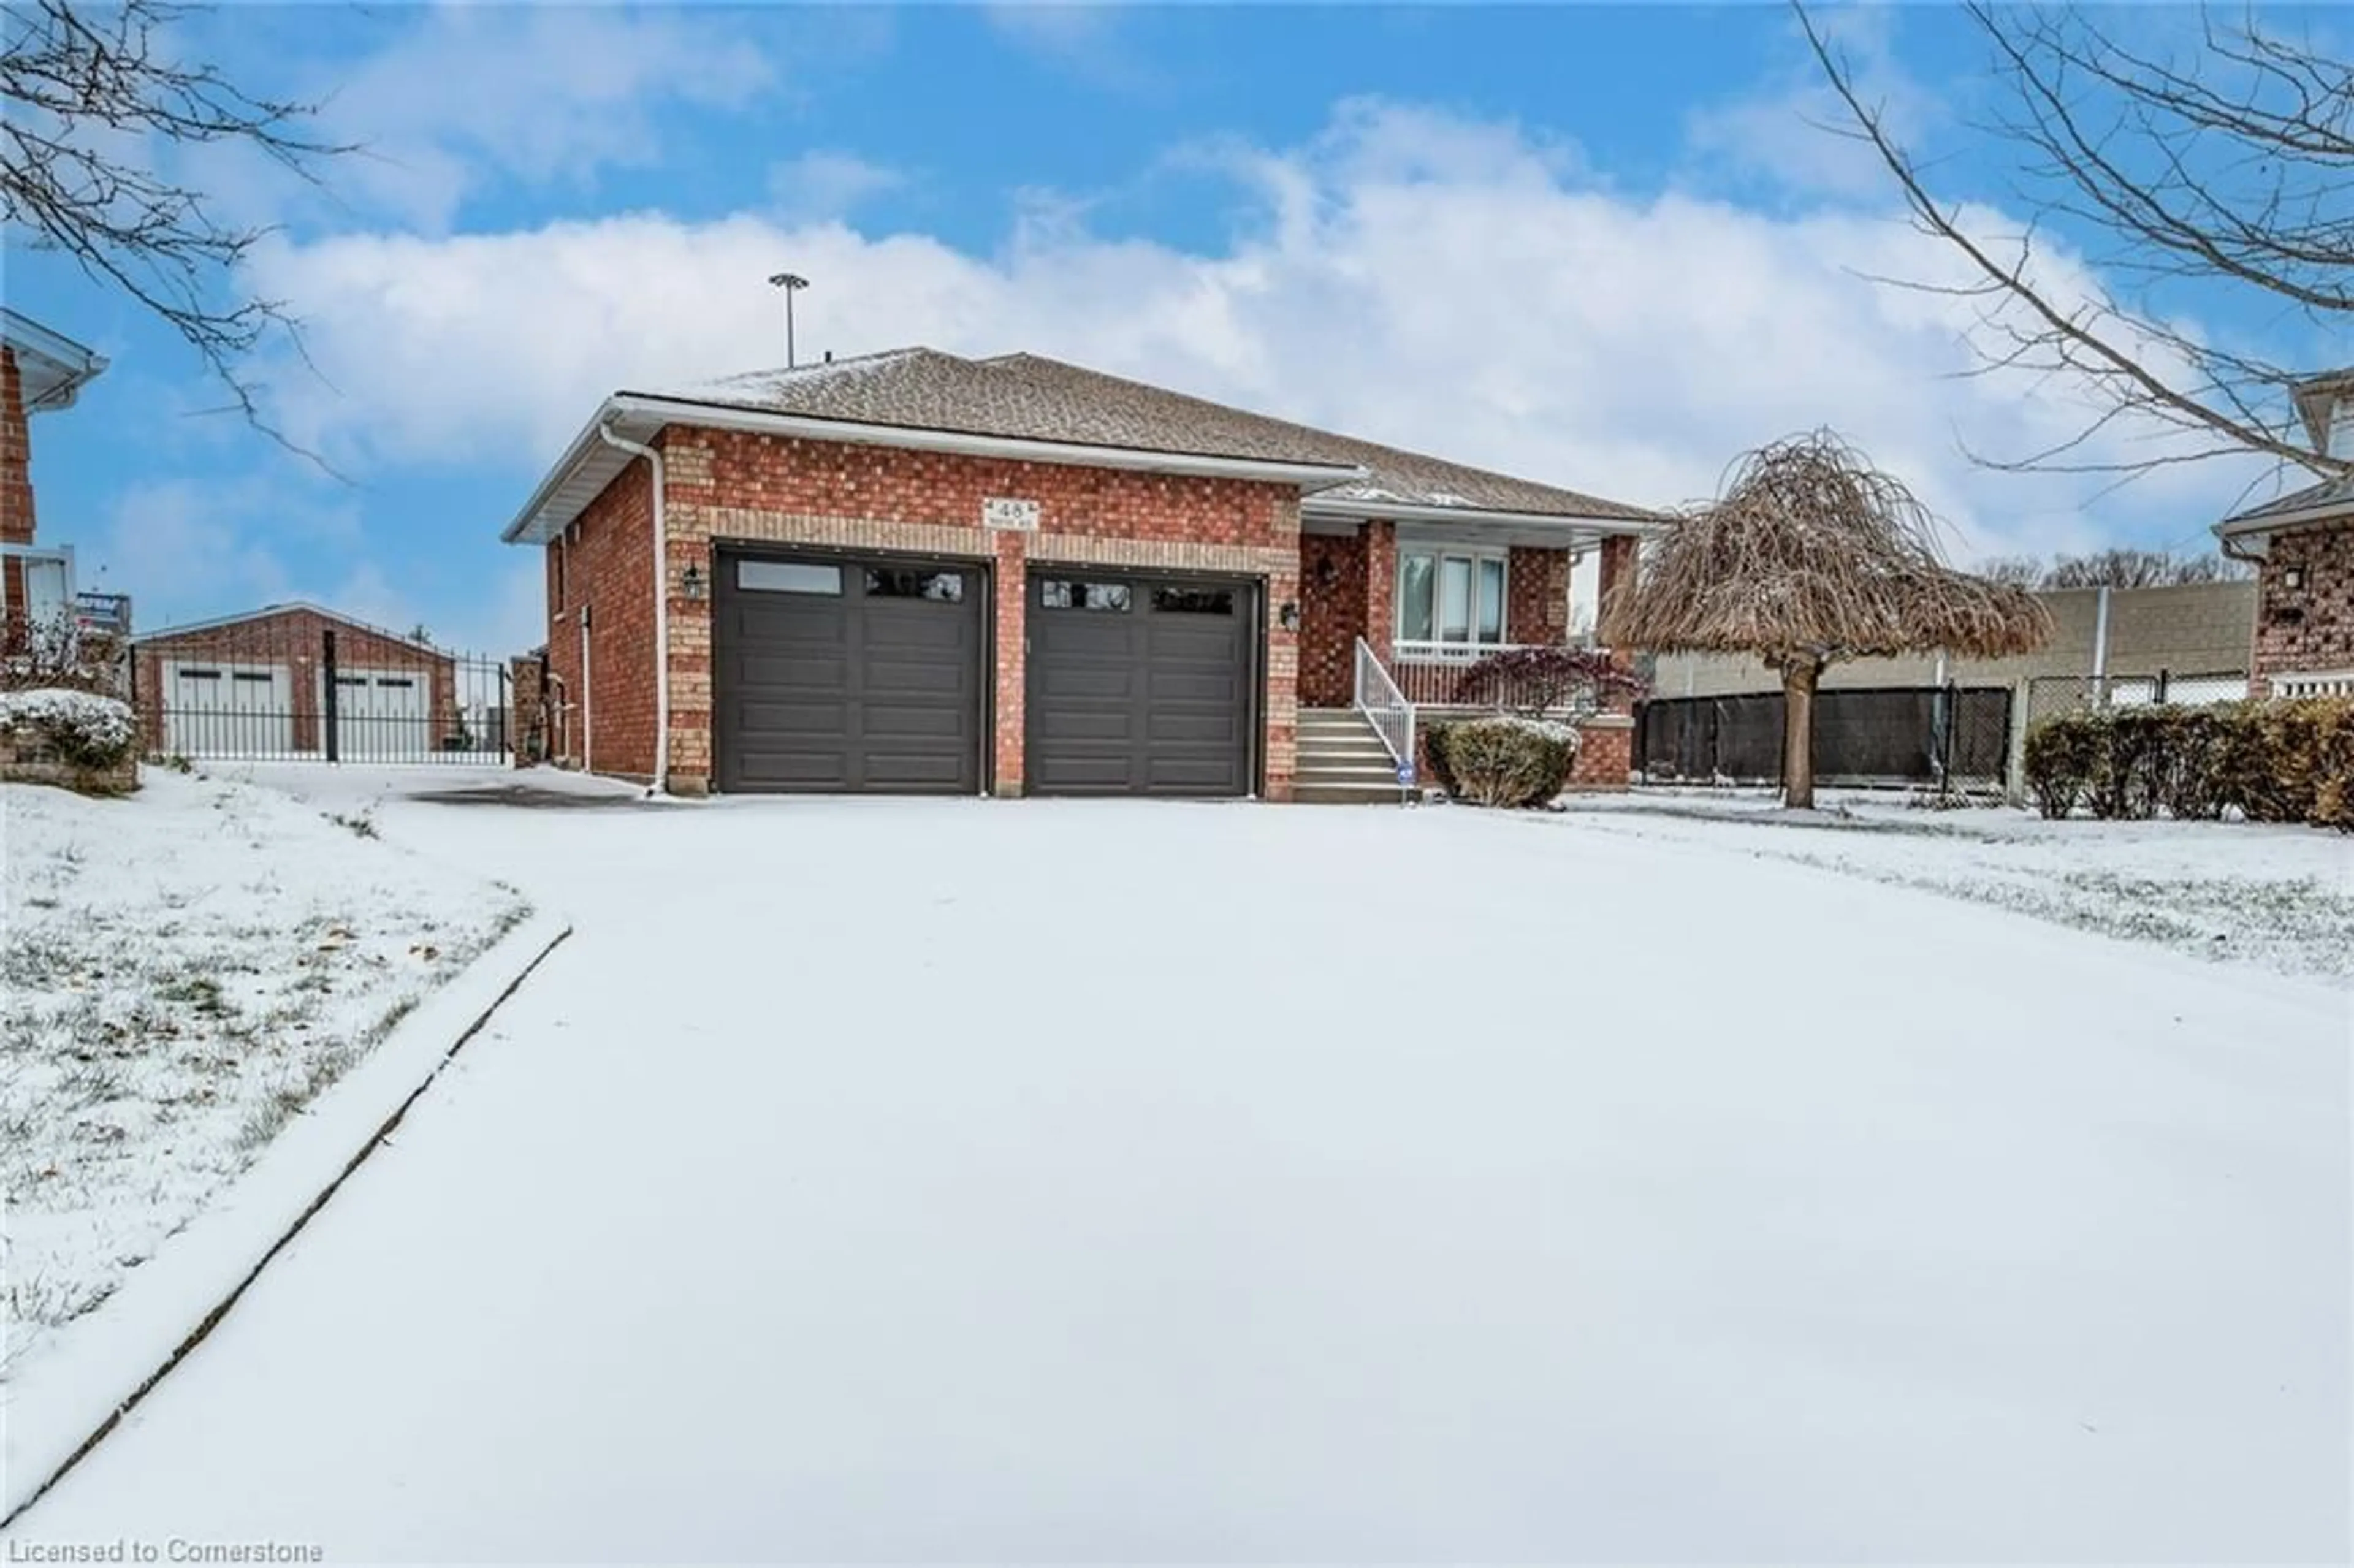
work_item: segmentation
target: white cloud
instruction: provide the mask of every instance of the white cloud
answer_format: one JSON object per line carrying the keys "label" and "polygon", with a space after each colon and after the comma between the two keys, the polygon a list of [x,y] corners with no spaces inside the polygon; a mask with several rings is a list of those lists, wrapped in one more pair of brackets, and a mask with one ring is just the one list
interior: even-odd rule
{"label": "white cloud", "polygon": [[907,184],[906,176],[898,171],[844,152],[814,150],[779,163],[770,168],[769,185],[774,214],[784,220],[803,222],[846,217],[859,204]]}
{"label": "white cloud", "polygon": [[[344,397],[302,397],[282,411],[291,430],[344,461],[456,466],[557,452],[607,391],[720,374],[779,360],[774,296],[762,281],[781,254],[815,281],[800,299],[801,344],[846,354],[914,343],[973,353],[1030,349],[1275,413],[1636,502],[1670,503],[1708,494],[1740,449],[1820,423],[1838,427],[1908,480],[1960,531],[1959,552],[2084,547],[2108,533],[2176,538],[2207,521],[2239,481],[2217,470],[2163,471],[2087,514],[2100,480],[1996,475],[1971,466],[1956,441],[2000,453],[2041,447],[2076,429],[2084,412],[2061,388],[2020,373],[1970,376],[1971,304],[1873,284],[1870,276],[1952,277],[1949,257],[1893,217],[1836,210],[1781,217],[1680,194],[1634,200],[1580,181],[1572,157],[1496,127],[1361,103],[1307,149],[1246,155],[1262,205],[1257,222],[1211,255],[1093,237],[1076,223],[1024,225],[1000,254],[975,257],[920,235],[872,238],[835,222],[789,228],[750,214],[697,225],[651,213],[444,239],[362,235],[274,248],[259,260],[261,284],[305,315],[313,351]],[[2094,450],[2122,453],[2137,432],[2118,431]]]}
{"label": "white cloud", "polygon": [[[320,135],[359,143],[362,150],[332,164],[332,198],[347,211],[391,213],[406,226],[438,231],[448,228],[465,201],[501,180],[586,185],[602,167],[653,165],[663,154],[655,111],[668,102],[732,109],[777,86],[779,72],[766,53],[726,17],[686,11],[633,12],[607,7],[441,4],[420,10],[389,45],[327,81]],[[249,205],[295,196],[281,175],[256,167],[224,176],[254,190]]]}
{"label": "white cloud", "polygon": [[[1786,29],[1787,52],[1753,92],[1693,110],[1684,122],[1688,149],[1701,163],[1714,169],[1766,178],[1804,194],[1878,199],[1888,193],[1890,175],[1876,151],[1851,134],[1852,115],[1828,81],[1799,25],[1794,19]],[[1862,100],[1881,113],[1900,144],[1910,144],[1944,114],[1938,97],[1903,70],[1892,47],[1898,20],[1894,7],[1858,5],[1812,11],[1811,20],[1846,68]]]}
{"label": "white cloud", "polygon": [[1120,8],[1107,5],[1064,4],[1057,0],[996,0],[981,7],[990,25],[1009,40],[1103,90],[1161,97],[1170,85],[1123,37]]}

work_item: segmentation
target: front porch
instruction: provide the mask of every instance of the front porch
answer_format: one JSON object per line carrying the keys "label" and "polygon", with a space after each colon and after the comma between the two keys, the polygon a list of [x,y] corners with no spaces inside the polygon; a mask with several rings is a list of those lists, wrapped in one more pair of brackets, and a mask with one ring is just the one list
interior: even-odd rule
{"label": "front porch", "polygon": [[1622,699],[1563,705],[1544,704],[1537,694],[1467,679],[1485,660],[1520,649],[1594,647],[1589,620],[1573,610],[1572,576],[1589,551],[1596,556],[1596,602],[1631,567],[1638,525],[1613,520],[1532,519],[1440,527],[1375,519],[1311,519],[1301,539],[1299,655],[1300,776],[1305,783],[1319,771],[1320,747],[1349,758],[1363,789],[1373,789],[1368,747],[1349,741],[1352,714],[1377,737],[1399,784],[1429,777],[1425,738],[1429,723],[1500,711],[1541,712],[1581,729],[1575,785],[1594,789],[1626,789],[1632,766],[1632,705]]}

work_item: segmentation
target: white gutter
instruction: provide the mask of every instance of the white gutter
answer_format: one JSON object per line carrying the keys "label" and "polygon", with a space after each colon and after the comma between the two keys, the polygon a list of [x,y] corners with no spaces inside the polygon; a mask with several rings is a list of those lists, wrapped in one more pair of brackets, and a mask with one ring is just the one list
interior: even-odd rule
{"label": "white gutter", "polygon": [[2354,513],[2354,493],[2292,511],[2230,520],[2215,525],[2213,531],[2221,540],[2254,535],[2260,535],[2308,524],[2344,519]]}
{"label": "white gutter", "polygon": [[585,601],[578,611],[580,655],[583,681],[581,710],[582,726],[582,772],[593,774],[593,686],[590,660],[590,606]]}
{"label": "white gutter", "polygon": [[667,792],[670,707],[668,670],[665,470],[663,457],[656,449],[615,435],[605,421],[597,425],[597,434],[610,446],[645,459],[650,463],[652,481],[652,545],[653,571],[656,707],[655,747],[652,792]]}
{"label": "white gutter", "polygon": [[502,535],[503,542],[517,543],[552,503],[563,483],[588,457],[609,425],[623,420],[640,424],[649,435],[667,425],[677,424],[826,441],[1044,463],[1294,484],[1307,492],[1360,482],[1371,478],[1370,471],[1359,465],[1297,462],[1155,450],[844,421],[623,393],[609,397],[597,417],[578,436]]}
{"label": "white gutter", "polygon": [[1671,525],[1670,519],[1637,519],[1491,509],[1465,505],[1448,505],[1311,495],[1300,503],[1303,514],[1332,517],[1479,524],[1606,530],[1625,534],[1658,532]]}

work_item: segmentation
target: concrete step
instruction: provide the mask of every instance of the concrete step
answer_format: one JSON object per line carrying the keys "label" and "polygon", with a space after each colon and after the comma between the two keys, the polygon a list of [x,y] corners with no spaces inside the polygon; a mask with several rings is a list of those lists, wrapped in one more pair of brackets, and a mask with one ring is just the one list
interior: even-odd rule
{"label": "concrete step", "polygon": [[1355,768],[1303,768],[1292,777],[1292,784],[1329,784],[1348,789],[1397,789],[1399,776],[1385,768],[1359,769]]}
{"label": "concrete step", "polygon": [[1298,755],[1304,759],[1311,757],[1344,760],[1388,761],[1390,755],[1388,749],[1379,742],[1331,742],[1302,739],[1297,747]]}
{"label": "concrete step", "polygon": [[1396,786],[1394,779],[1384,786],[1313,782],[1302,778],[1294,782],[1293,801],[1299,804],[1399,806],[1403,804],[1403,793]]}

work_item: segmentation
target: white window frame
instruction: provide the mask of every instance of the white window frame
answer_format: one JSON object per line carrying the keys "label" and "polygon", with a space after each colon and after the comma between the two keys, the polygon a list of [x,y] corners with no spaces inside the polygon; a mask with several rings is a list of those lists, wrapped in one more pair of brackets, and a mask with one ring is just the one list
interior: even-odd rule
{"label": "white window frame", "polygon": [[[1500,649],[1511,645],[1509,549],[1505,548],[1415,544],[1400,544],[1396,549],[1396,577],[1393,599],[1393,641],[1447,649]],[[1442,633],[1440,603],[1445,561],[1458,558],[1469,562],[1471,589],[1469,637],[1461,641],[1446,640]],[[1432,580],[1431,637],[1406,639],[1404,628],[1406,571],[1409,558],[1425,556],[1436,561]],[[1499,567],[1500,596],[1497,639],[1490,643],[1479,637],[1480,566],[1491,560]]]}

